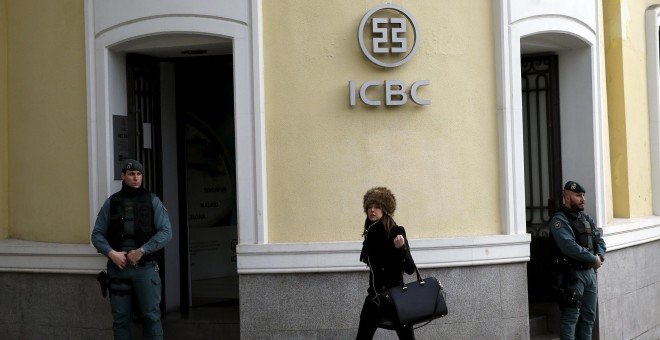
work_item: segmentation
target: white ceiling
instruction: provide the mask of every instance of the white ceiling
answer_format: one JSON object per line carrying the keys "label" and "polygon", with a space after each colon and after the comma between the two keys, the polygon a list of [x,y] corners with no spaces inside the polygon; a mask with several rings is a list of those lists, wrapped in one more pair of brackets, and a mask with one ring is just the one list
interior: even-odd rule
{"label": "white ceiling", "polygon": [[584,41],[572,35],[561,33],[543,33],[522,38],[520,44],[521,54],[529,54],[555,51],[562,50],[570,50],[584,48],[588,45]]}

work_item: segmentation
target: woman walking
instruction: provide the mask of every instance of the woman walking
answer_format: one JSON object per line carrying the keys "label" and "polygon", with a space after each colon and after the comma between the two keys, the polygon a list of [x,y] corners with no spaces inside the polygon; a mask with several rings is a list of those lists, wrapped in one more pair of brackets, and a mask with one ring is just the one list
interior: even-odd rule
{"label": "woman walking", "polygon": [[[404,228],[397,225],[393,218],[393,214],[396,208],[396,199],[392,192],[385,187],[374,187],[366,192],[363,199],[363,207],[366,214],[366,218],[362,235],[364,239],[360,260],[368,265],[370,272],[368,294],[364,302],[360,316],[357,340],[372,339],[381,321],[386,320],[392,320],[394,310],[378,295],[392,287],[403,285],[403,272],[410,274],[415,273],[415,264],[411,256]],[[412,326],[407,325],[395,330],[399,339],[414,340],[414,334]]]}

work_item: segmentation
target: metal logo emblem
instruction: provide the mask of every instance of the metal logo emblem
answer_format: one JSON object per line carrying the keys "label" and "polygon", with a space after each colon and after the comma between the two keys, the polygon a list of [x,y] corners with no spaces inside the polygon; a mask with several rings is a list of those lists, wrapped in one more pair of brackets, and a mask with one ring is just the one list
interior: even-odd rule
{"label": "metal logo emblem", "polygon": [[577,184],[576,183],[572,183],[571,185],[571,189],[572,191],[576,189]]}
{"label": "metal logo emblem", "polygon": [[[376,7],[367,12],[362,19],[358,31],[358,36],[360,47],[365,56],[373,63],[381,67],[390,68],[401,66],[410,60],[418,48],[419,36],[415,19],[409,12],[400,6],[389,4],[384,4]],[[408,33],[408,26],[411,26],[412,32]],[[371,29],[366,28],[370,25]]]}
{"label": "metal logo emblem", "polygon": [[558,220],[555,224],[555,228],[558,229],[560,229],[561,225],[559,221]]}

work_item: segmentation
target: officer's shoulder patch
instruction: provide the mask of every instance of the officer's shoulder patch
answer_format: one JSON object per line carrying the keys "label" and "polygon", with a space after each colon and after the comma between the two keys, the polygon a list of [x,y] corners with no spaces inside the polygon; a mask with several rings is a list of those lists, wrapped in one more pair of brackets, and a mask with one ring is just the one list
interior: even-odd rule
{"label": "officer's shoulder patch", "polygon": [[560,221],[556,221],[554,226],[556,229],[560,229],[561,228],[561,224]]}

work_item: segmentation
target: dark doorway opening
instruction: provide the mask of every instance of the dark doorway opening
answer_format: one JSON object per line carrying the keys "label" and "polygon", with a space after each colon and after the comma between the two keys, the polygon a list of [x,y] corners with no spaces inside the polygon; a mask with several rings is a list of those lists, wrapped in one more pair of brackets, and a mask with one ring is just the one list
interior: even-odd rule
{"label": "dark doorway opening", "polygon": [[[145,187],[162,198],[165,191],[177,193],[169,197],[175,208],[170,212],[175,238],[166,248],[178,247],[177,251],[169,253],[159,266],[163,287],[161,310],[166,311],[178,307],[182,313],[187,314],[191,307],[221,305],[238,306],[238,280],[236,260],[237,228],[233,62],[233,55],[222,55],[173,58],[156,57],[133,53],[126,56],[127,90],[128,157],[137,159],[145,165]],[[180,275],[167,277],[168,266],[177,267],[172,271]],[[170,127],[162,121],[172,121],[175,127]],[[165,292],[178,292],[170,297]]]}
{"label": "dark doorway opening", "polygon": [[[161,147],[160,76],[158,59],[153,57],[139,54],[127,54],[126,59],[127,101],[127,148],[128,153],[119,157],[126,156],[126,159],[136,159],[144,165],[143,187],[152,192],[162,199],[163,195]],[[161,282],[165,282],[164,248],[154,253],[158,264]],[[166,309],[165,283],[161,288],[161,313],[165,313]],[[116,163],[123,163],[124,159],[116,159]]]}
{"label": "dark doorway opening", "polygon": [[179,180],[179,192],[183,194],[179,202],[181,232],[180,237],[181,271],[181,309],[185,314],[191,307],[221,305],[238,305],[238,280],[236,260],[237,228],[234,104],[233,71],[233,55],[212,56],[168,59],[174,64],[176,101],[176,109]]}
{"label": "dark doorway opening", "polygon": [[525,181],[526,223],[527,233],[531,233],[530,260],[527,266],[528,287],[530,314],[538,314],[547,315],[552,318],[557,311],[553,286],[554,277],[552,271],[551,241],[547,224],[550,218],[562,205],[561,187],[562,175],[559,111],[558,57],[554,55],[537,55],[535,56],[523,56],[521,60],[521,84],[523,105],[523,121],[525,161]]}

